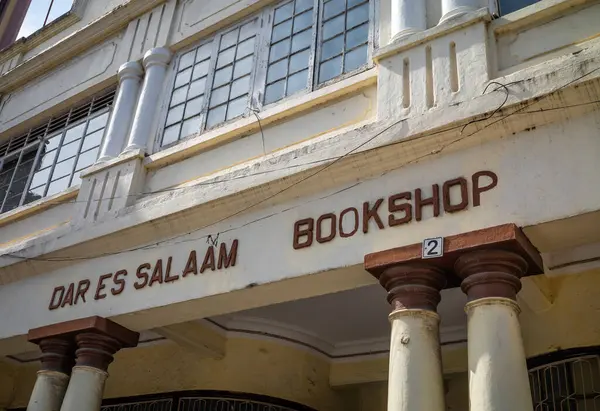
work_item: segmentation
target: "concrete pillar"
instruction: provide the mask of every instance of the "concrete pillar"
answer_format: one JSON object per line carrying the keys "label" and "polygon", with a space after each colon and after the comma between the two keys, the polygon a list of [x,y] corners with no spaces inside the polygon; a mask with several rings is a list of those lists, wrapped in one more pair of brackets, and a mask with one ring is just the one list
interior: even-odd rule
{"label": "concrete pillar", "polygon": [[165,48],[155,48],[147,51],[143,59],[143,63],[146,73],[144,79],[140,96],[133,121],[132,129],[129,138],[128,144],[125,151],[141,150],[145,151],[152,133],[152,129],[157,108],[160,104],[161,100],[161,94],[166,74],[167,67],[171,59],[171,52]]}
{"label": "concrete pillar", "polygon": [[416,263],[407,263],[393,266],[384,270],[378,280],[388,292],[388,300],[392,306],[392,312],[389,317],[392,329],[391,334],[388,391],[388,411],[445,411],[445,407],[439,336],[439,315],[435,312],[440,299],[440,290],[446,285],[446,277],[442,271],[432,266]]}
{"label": "concrete pillar", "polygon": [[118,339],[97,333],[82,333],[75,336],[78,348],[76,352],[76,364],[73,368],[70,382],[62,404],[61,411],[100,411],[105,382],[108,375],[107,371],[109,365],[113,360],[113,356],[122,346]]}
{"label": "concrete pillar", "polygon": [[36,381],[27,407],[27,411],[59,411],[69,382],[69,375],[74,362],[74,344],[69,339],[55,338],[48,338],[39,342],[39,346],[42,352],[41,361],[41,367],[37,374]]}
{"label": "concrete pillar", "polygon": [[109,160],[119,155],[123,149],[131,126],[138,98],[143,69],[140,63],[136,62],[127,62],[120,67],[118,73],[119,84],[115,103],[107,129],[107,131],[99,158],[97,163]]}
{"label": "concrete pillar", "polygon": [[463,280],[461,288],[469,296],[466,308],[468,319],[468,356],[470,409],[474,411],[503,411],[510,410],[533,411],[526,361],[518,315],[520,310],[516,300],[516,295],[521,288],[520,278],[527,270],[527,262],[516,253],[499,250],[485,250],[467,253],[459,257],[455,265],[456,272]]}
{"label": "concrete pillar", "polygon": [[391,35],[392,41],[426,29],[427,28],[426,17],[426,1],[404,0],[392,0],[391,7],[392,11],[391,20]]}
{"label": "concrete pillar", "polygon": [[439,23],[442,23],[448,20],[476,10],[479,6],[479,0],[442,0],[442,16]]}

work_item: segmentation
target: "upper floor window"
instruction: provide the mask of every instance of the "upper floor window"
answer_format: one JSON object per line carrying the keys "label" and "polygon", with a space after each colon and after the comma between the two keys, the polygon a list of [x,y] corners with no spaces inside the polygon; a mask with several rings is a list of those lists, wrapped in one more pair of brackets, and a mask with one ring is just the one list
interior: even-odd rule
{"label": "upper floor window", "polygon": [[71,10],[74,0],[19,0],[25,2],[29,1],[29,6],[26,14],[17,36],[17,39],[29,36]]}
{"label": "upper floor window", "polygon": [[167,146],[193,134],[215,127],[227,121],[250,113],[293,94],[311,91],[318,87],[368,67],[373,26],[373,0],[287,0],[261,12],[261,16],[256,16],[205,41],[194,48],[181,54],[175,61],[172,87],[166,110],[166,118],[159,145]]}
{"label": "upper floor window", "polygon": [[531,5],[540,1],[541,0],[499,0],[498,3],[499,3],[500,15],[504,15],[518,10],[527,6]]}
{"label": "upper floor window", "polygon": [[75,107],[62,115],[52,119],[22,135],[13,138],[0,144],[0,213],[8,211],[46,196],[55,194],[80,183],[79,173],[94,163],[98,156],[114,95],[114,90],[101,94],[85,104]]}

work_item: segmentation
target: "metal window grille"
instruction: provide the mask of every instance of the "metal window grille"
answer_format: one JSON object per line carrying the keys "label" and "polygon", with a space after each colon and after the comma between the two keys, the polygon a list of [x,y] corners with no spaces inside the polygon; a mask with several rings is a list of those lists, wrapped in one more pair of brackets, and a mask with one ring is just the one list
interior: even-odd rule
{"label": "metal window grille", "polygon": [[534,407],[534,411],[600,411],[600,356],[590,355],[556,362],[529,370],[529,377]]}
{"label": "metal window grille", "polygon": [[175,61],[173,80],[169,100],[165,108],[165,123],[159,138],[161,147],[165,147],[193,134],[213,128],[230,120],[260,109],[263,104],[271,104],[293,94],[308,91],[368,67],[369,56],[374,30],[375,0],[286,0],[266,9],[250,20],[219,33],[213,38],[181,54]]}
{"label": "metal window grille", "polygon": [[161,399],[149,401],[134,402],[124,403],[125,404],[110,405],[101,407],[101,411],[171,411],[173,404],[173,398],[167,398],[165,399]]}
{"label": "metal window grille", "polygon": [[100,95],[83,104],[73,108],[60,116],[52,118],[45,123],[30,130],[24,134],[10,139],[0,144],[0,213],[8,211],[46,196],[50,196],[80,183],[79,173],[94,163],[97,159],[114,97],[115,90],[111,90]]}
{"label": "metal window grille", "polygon": [[178,411],[296,411],[291,408],[262,402],[241,399],[223,398],[214,398],[188,397],[188,398],[179,398]]}

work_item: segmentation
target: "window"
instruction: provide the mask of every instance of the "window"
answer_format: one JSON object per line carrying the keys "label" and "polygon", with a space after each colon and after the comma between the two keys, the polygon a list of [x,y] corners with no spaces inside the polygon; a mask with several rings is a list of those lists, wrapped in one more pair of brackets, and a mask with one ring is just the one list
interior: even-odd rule
{"label": "window", "polygon": [[228,29],[192,49],[183,53],[175,60],[172,89],[166,109],[166,117],[161,137],[160,146],[167,146],[193,134],[216,127],[228,121],[250,113],[293,94],[311,91],[320,86],[368,67],[370,41],[372,30],[373,0],[287,0],[277,4],[250,20]]}
{"label": "window", "polygon": [[541,0],[499,0],[500,15],[504,15],[518,10],[527,6],[531,5],[540,1]]}
{"label": "window", "polygon": [[11,139],[0,145],[0,213],[8,211],[46,196],[55,194],[80,183],[79,173],[94,163],[98,156],[114,95],[114,89],[93,99],[87,103],[72,109],[63,115],[52,119],[40,126],[29,130],[26,134]]}
{"label": "window", "polygon": [[[16,39],[29,36],[71,10],[73,4],[73,0],[31,0],[24,19]],[[25,2],[28,0],[20,0]]]}

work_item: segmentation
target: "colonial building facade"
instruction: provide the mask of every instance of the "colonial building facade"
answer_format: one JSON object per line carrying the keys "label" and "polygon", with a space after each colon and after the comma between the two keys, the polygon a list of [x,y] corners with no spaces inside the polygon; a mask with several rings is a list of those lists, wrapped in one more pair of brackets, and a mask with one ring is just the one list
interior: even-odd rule
{"label": "colonial building facade", "polygon": [[92,410],[461,411],[600,410],[600,24],[600,0],[78,0],[72,1],[0,0],[0,406],[1,410],[70,411]]}

